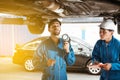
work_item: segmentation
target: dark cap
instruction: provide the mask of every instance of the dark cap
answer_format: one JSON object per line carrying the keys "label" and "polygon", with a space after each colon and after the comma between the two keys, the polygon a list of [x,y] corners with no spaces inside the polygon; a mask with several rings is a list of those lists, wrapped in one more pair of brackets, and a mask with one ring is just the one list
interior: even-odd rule
{"label": "dark cap", "polygon": [[53,19],[49,21],[51,22],[48,23],[48,27],[49,27],[55,22],[59,22],[60,26],[61,24],[61,22],[57,19]]}

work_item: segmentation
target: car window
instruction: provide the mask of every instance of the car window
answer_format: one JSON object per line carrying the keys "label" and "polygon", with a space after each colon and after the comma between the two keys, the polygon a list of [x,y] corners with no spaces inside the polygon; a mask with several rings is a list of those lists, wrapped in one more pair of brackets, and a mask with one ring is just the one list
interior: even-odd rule
{"label": "car window", "polygon": [[23,49],[34,50],[38,47],[37,46],[42,42],[40,40],[38,41],[31,42],[27,44],[23,47]]}
{"label": "car window", "polygon": [[87,53],[90,53],[90,51],[88,47],[85,47],[88,45],[85,46],[81,43],[83,42],[79,43],[75,41],[71,41],[71,44],[73,49],[76,55],[77,54],[82,54],[80,55],[84,54],[83,55]]}

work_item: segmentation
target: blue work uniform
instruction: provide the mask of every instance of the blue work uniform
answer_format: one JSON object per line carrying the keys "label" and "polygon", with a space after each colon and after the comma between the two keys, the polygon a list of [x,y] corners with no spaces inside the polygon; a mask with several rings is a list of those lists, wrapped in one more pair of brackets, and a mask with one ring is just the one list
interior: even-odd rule
{"label": "blue work uniform", "polygon": [[[36,67],[38,67],[42,69],[43,71],[43,73],[42,80],[67,80],[67,75],[66,68],[67,64],[69,65],[73,65],[75,61],[75,57],[74,52],[71,46],[71,44],[69,48],[70,52],[69,53],[65,53],[64,49],[63,48],[63,41],[60,37],[58,45],[55,45],[55,44],[51,38],[48,38],[48,39],[42,42],[39,46],[36,52],[33,57],[33,65]],[[52,66],[48,67],[47,65],[47,61],[48,59],[52,59],[55,60],[55,64]],[[39,59],[37,62],[37,58]]]}
{"label": "blue work uniform", "polygon": [[120,80],[120,44],[119,40],[118,40],[112,36],[112,39],[111,40],[107,45],[104,40],[98,40],[97,43],[96,43],[92,53],[92,60],[94,61],[95,60],[99,62],[106,63],[111,63],[111,65],[112,65],[110,70],[108,71],[107,71],[103,69],[102,69],[101,73],[100,80]]}

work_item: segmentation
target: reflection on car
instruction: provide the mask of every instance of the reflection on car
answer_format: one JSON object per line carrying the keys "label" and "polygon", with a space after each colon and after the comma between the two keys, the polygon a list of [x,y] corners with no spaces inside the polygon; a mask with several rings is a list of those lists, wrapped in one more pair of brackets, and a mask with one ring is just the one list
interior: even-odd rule
{"label": "reflection on car", "polygon": [[[71,44],[75,53],[76,59],[76,61],[74,65],[72,66],[67,66],[67,70],[79,70],[83,69],[86,70],[91,74],[99,74],[101,72],[101,68],[88,68],[87,66],[92,64],[91,58],[91,54],[93,49],[93,47],[89,45],[89,44],[82,40],[78,38],[74,37],[71,36]],[[40,37],[26,43],[22,45],[16,45],[16,46],[13,58],[13,62],[14,64],[18,64],[23,65],[26,70],[28,71],[32,71],[34,70],[34,66],[32,64],[32,57],[36,49],[40,43],[44,40],[48,38],[48,36],[43,36],[45,37]]]}

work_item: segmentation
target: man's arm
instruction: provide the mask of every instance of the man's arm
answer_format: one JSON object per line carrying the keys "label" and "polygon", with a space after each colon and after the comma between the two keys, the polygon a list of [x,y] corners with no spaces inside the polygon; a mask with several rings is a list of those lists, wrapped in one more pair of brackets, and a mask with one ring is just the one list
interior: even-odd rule
{"label": "man's arm", "polygon": [[99,52],[100,47],[99,46],[100,44],[98,40],[94,47],[92,54],[92,60],[93,64],[96,63],[94,64],[101,62],[100,55],[100,50]]}
{"label": "man's arm", "polygon": [[118,51],[119,55],[118,56],[118,60],[116,62],[112,63],[111,64],[110,62],[111,66],[110,70],[120,70],[120,42],[119,44]]}
{"label": "man's arm", "polygon": [[73,65],[75,62],[75,58],[76,60],[73,49],[72,48],[70,44],[69,48],[69,52],[67,53],[66,51],[66,55],[65,58],[67,64],[69,65]]}
{"label": "man's arm", "polygon": [[43,44],[39,45],[39,46],[33,56],[33,60],[32,60],[34,68],[34,70],[44,70],[46,66],[46,61],[44,57],[44,51]]}

